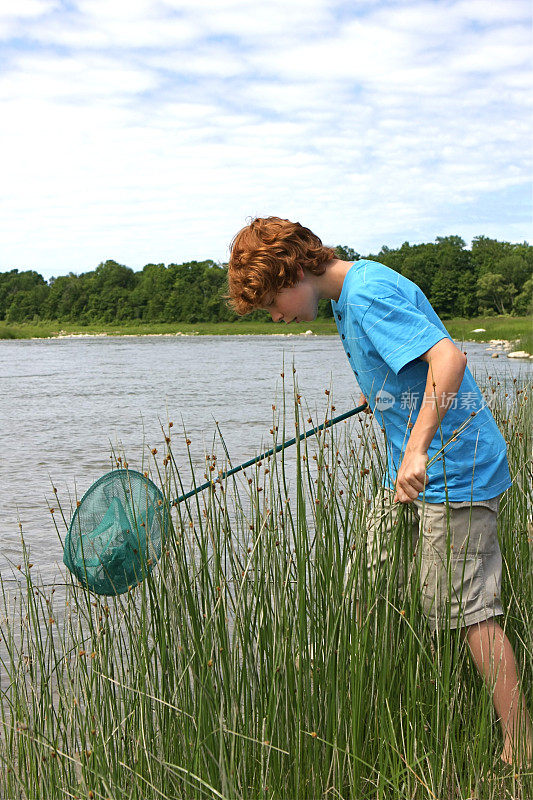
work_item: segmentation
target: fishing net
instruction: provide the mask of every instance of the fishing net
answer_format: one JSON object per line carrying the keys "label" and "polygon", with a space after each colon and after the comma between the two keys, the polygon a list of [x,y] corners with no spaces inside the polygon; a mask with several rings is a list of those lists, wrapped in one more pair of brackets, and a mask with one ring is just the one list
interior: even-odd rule
{"label": "fishing net", "polygon": [[85,494],[78,506],[71,522],[65,543],[63,562],[82,584],[95,593],[103,595],[117,595],[140,583],[154,567],[161,554],[162,544],[169,529],[170,519],[163,495],[153,482],[140,473],[132,470],[120,469],[106,474],[93,484]]}
{"label": "fishing net", "polygon": [[[95,593],[106,595],[121,594],[141,582],[154,567],[161,554],[162,544],[171,525],[168,509],[214,485],[211,479],[168,503],[153,482],[139,472],[120,468],[104,475],[90,487],[81,500],[71,522],[64,546],[64,563],[83,585]],[[300,435],[282,443],[262,454],[221,474],[220,481],[289,447],[364,410],[367,406],[367,402]]]}

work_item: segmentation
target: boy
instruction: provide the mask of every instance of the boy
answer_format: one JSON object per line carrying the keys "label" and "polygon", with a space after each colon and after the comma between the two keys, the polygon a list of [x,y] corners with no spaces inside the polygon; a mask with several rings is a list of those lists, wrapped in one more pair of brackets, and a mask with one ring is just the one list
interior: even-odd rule
{"label": "boy", "polygon": [[510,643],[495,618],[503,613],[500,601],[501,557],[496,532],[499,497],[511,484],[507,462],[505,442],[466,364],[466,356],[457,349],[425,296],[415,284],[382,264],[365,260],[349,263],[341,260],[306,227],[276,217],[258,218],[240,231],[232,242],[228,273],[230,302],[239,315],[264,307],[275,322],[314,321],[319,300],[330,299],[342,344],[366,400],[386,432],[388,472],[382,494],[376,499],[369,527],[368,568],[387,559],[386,541],[391,537],[399,504],[410,504],[421,529],[421,588],[423,609],[433,631],[438,627],[447,589],[446,556],[448,529],[453,552],[451,568],[450,623],[466,637],[474,661],[490,690],[503,733],[504,743],[501,759],[507,764],[520,762],[519,743],[531,761],[532,726],[519,685],[515,657]]}

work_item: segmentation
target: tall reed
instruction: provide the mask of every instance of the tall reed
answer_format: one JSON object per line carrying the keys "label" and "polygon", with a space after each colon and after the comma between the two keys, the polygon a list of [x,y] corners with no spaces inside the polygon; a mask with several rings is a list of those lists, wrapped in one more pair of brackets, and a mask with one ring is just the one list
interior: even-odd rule
{"label": "tall reed", "polygon": [[[17,597],[9,596],[3,584],[0,762],[0,796],[4,798],[222,799],[229,800],[344,798],[367,800],[533,797],[531,770],[504,785],[490,773],[501,748],[501,736],[491,703],[458,635],[447,626],[433,637],[419,608],[419,591],[415,579],[400,593],[395,578],[400,562],[412,562],[405,533],[409,514],[402,515],[395,550],[376,582],[364,581],[364,553],[368,507],[382,480],[384,466],[375,426],[364,414],[352,424],[342,424],[248,470],[173,508],[173,525],[158,568],[136,590],[113,599],[94,596],[69,580],[66,599],[35,582],[24,538],[21,571],[26,581]],[[513,485],[503,499],[500,536],[505,567],[503,624],[517,649],[527,698],[532,701],[533,589],[531,554],[531,391],[517,383],[507,395],[495,386],[493,410],[508,442]],[[151,473],[169,501],[183,492],[184,473],[174,454],[174,429],[167,427],[161,461],[153,461]],[[273,407],[272,440],[276,443],[308,428],[309,412],[295,389],[293,409]],[[223,442],[205,457],[205,474],[215,480],[226,459]],[[352,580],[365,586],[365,611],[361,624],[357,622]],[[66,522],[72,510],[60,506],[61,515]],[[191,443],[187,442],[191,471],[194,467]]]}

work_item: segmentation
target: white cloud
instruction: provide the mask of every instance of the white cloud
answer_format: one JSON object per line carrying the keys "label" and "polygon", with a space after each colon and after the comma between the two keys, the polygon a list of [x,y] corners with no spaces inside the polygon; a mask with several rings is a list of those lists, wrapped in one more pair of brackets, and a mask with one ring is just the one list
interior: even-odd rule
{"label": "white cloud", "polygon": [[156,87],[155,76],[148,71],[132,63],[125,63],[113,56],[87,55],[77,56],[53,57],[39,55],[19,56],[12,60],[12,70],[0,77],[0,97],[5,100],[12,98],[45,99],[52,103],[62,101],[85,106],[106,97],[122,98],[133,95],[137,95]]}
{"label": "white cloud", "polygon": [[17,41],[7,40],[0,92],[3,120],[0,166],[4,187],[0,269],[31,266],[46,273],[88,269],[108,256],[138,268],[148,260],[167,261],[198,257],[226,258],[229,241],[248,216],[277,213],[315,227],[330,243],[343,242],[363,251],[415,235],[428,239],[444,233],[443,225],[474,232],[524,239],[532,234],[526,223],[503,208],[498,218],[482,201],[491,192],[523,191],[530,178],[529,68],[527,16],[524,3],[409,2],[337,4],[320,0],[272,1],[258,5],[228,0],[162,1],[81,0],[67,8],[36,0],[1,22],[17,28]]}
{"label": "white cloud", "polygon": [[229,52],[224,48],[214,43],[207,44],[203,43],[196,46],[188,52],[185,58],[180,58],[176,52],[163,54],[147,55],[144,63],[152,68],[165,71],[169,73],[184,76],[195,76],[202,79],[208,76],[223,78],[230,78],[245,74],[248,66],[242,55]]}
{"label": "white cloud", "polygon": [[452,9],[454,14],[463,19],[483,24],[501,23],[505,21],[510,22],[514,22],[521,21],[529,25],[531,20],[531,3],[527,0],[513,0],[513,2],[505,2],[505,0],[498,0],[491,2],[487,2],[487,0],[461,0],[452,4]]}
{"label": "white cloud", "polygon": [[16,4],[4,2],[0,7],[0,21],[7,21],[20,19],[22,20],[40,16],[53,10],[59,6],[58,0],[17,0]]}
{"label": "white cloud", "polygon": [[17,35],[24,30],[24,25],[33,19],[39,18],[55,9],[59,4],[53,0],[17,0],[17,3],[11,3],[4,0],[4,3],[0,5],[0,40],[6,40]]}
{"label": "white cloud", "polygon": [[266,0],[260,3],[251,3],[244,0],[202,0],[192,3],[187,0],[165,0],[165,5],[200,21],[202,26],[209,32],[218,35],[234,36],[254,42],[270,37],[295,38],[306,35],[321,34],[325,25],[331,24],[336,4],[321,0],[293,0],[289,3],[284,0]]}

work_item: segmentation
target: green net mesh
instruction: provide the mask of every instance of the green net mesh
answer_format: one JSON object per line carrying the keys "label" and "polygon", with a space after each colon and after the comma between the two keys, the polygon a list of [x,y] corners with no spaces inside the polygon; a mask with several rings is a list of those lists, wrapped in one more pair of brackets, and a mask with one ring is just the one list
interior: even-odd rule
{"label": "green net mesh", "polygon": [[155,565],[161,554],[162,545],[170,523],[168,511],[162,494],[153,482],[140,473],[132,470],[119,469],[102,476],[84,495],[72,519],[65,543],[63,561],[80,582],[93,592],[104,595],[121,594],[142,581]]}

